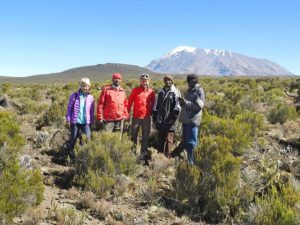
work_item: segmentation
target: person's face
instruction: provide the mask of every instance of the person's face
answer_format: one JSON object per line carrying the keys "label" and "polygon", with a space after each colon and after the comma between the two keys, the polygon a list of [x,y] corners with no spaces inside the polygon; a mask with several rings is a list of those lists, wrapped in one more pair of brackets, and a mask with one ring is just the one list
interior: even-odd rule
{"label": "person's face", "polygon": [[149,79],[142,78],[141,80],[140,78],[140,85],[144,88],[148,87],[149,85]]}
{"label": "person's face", "polygon": [[173,83],[172,83],[171,79],[167,78],[165,78],[164,81],[165,87],[171,87]]}
{"label": "person's face", "polygon": [[114,86],[118,86],[116,87],[120,86],[121,82],[121,79],[113,79],[113,81],[112,81]]}
{"label": "person's face", "polygon": [[83,93],[87,93],[89,90],[89,85],[88,85],[84,83],[82,83],[80,87],[80,88]]}
{"label": "person's face", "polygon": [[187,80],[188,86],[188,87],[192,89],[193,88],[194,88],[197,83],[196,81],[192,80],[188,81]]}

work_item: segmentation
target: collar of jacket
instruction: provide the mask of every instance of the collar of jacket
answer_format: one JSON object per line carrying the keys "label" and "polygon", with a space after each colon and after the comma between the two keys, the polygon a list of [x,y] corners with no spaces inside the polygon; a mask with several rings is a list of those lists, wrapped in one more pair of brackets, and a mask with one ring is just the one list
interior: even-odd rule
{"label": "collar of jacket", "polygon": [[201,84],[197,83],[194,85],[196,86],[191,89],[190,87],[188,90],[191,91],[198,89],[200,86],[200,85]]}
{"label": "collar of jacket", "polygon": [[82,92],[80,88],[79,88],[77,92],[79,97],[81,93],[85,96],[89,95],[89,91],[85,93]]}
{"label": "collar of jacket", "polygon": [[140,85],[139,87],[145,92],[147,92],[149,90],[149,86],[146,88],[144,88]]}
{"label": "collar of jacket", "polygon": [[113,89],[120,90],[121,88],[121,86],[115,86],[113,83],[111,86]]}
{"label": "collar of jacket", "polygon": [[114,86],[111,84],[112,85],[107,85],[106,88],[109,89],[118,90],[119,91],[123,91],[124,90],[120,85],[117,89],[116,86]]}
{"label": "collar of jacket", "polygon": [[167,91],[172,92],[176,93],[174,92],[176,92],[176,88],[173,83],[170,88],[171,89],[166,90],[168,89],[165,89],[165,85],[159,92],[165,91],[163,92],[169,92]]}

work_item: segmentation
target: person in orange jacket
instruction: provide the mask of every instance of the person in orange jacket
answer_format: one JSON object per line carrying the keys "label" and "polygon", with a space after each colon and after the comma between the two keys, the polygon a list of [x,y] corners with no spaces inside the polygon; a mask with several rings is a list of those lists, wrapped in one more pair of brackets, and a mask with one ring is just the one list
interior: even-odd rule
{"label": "person in orange jacket", "polygon": [[129,97],[128,104],[128,111],[129,115],[133,104],[133,115],[131,129],[131,139],[134,143],[134,148],[136,148],[137,140],[140,127],[142,127],[142,134],[141,149],[140,160],[148,163],[150,156],[147,145],[148,145],[149,138],[151,127],[151,118],[150,118],[153,108],[155,101],[155,92],[149,87],[150,77],[148,74],[142,74],[140,77],[140,86],[133,89]]}
{"label": "person in orange jacket", "polygon": [[128,103],[125,91],[120,85],[122,80],[121,74],[115,73],[112,77],[112,84],[104,87],[101,92],[98,103],[97,110],[97,119],[106,131],[114,132],[118,131],[123,132],[123,125],[124,119],[128,119],[128,115],[127,108]]}

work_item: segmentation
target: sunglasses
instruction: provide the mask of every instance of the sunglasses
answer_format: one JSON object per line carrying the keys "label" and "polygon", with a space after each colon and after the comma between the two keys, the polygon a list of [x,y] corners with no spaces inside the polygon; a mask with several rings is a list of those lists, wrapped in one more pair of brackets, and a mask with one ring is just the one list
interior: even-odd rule
{"label": "sunglasses", "polygon": [[149,79],[150,76],[147,74],[142,74],[140,78],[141,79]]}

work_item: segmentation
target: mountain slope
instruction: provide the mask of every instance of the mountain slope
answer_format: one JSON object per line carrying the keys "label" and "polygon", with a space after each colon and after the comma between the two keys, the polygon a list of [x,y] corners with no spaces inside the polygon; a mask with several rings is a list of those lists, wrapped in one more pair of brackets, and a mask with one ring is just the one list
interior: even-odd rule
{"label": "mountain slope", "polygon": [[70,69],[59,73],[48,74],[42,75],[37,75],[25,77],[0,77],[0,83],[8,82],[27,83],[47,83],[51,82],[60,83],[74,82],[79,81],[83,77],[89,77],[93,81],[97,81],[110,80],[113,73],[121,73],[124,79],[139,78],[140,74],[145,73],[149,73],[153,77],[158,76],[158,74],[149,70],[145,68],[133,65],[112,63],[108,63],[104,64],[100,64],[91,66],[87,66]]}
{"label": "mountain slope", "polygon": [[268,60],[255,58],[232,52],[232,51],[212,49],[203,49],[186,46],[179,46],[163,57],[154,60],[145,67],[155,72],[179,74],[194,73],[201,75],[210,75],[233,76],[278,76],[293,75],[293,74],[277,64]]}

